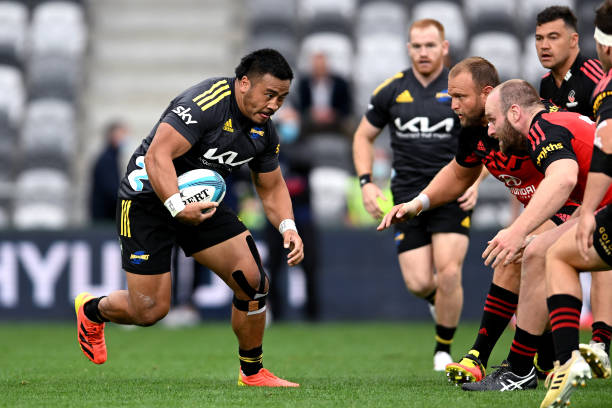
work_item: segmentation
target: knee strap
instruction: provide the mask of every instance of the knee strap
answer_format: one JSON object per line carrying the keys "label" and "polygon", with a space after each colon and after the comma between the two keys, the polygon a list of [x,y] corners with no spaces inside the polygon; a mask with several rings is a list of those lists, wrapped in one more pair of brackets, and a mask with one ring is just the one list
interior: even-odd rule
{"label": "knee strap", "polygon": [[266,302],[265,298],[257,300],[244,300],[238,299],[234,294],[233,301],[234,306],[239,310],[247,312],[247,315],[252,315],[261,313],[266,310]]}
{"label": "knee strap", "polygon": [[236,282],[249,298],[253,300],[264,300],[268,292],[264,292],[265,288],[265,284],[267,277],[263,268],[260,257],[258,253],[256,245],[251,235],[246,237],[247,244],[255,261],[260,273],[260,278],[259,287],[256,289],[251,287],[242,270],[238,270],[232,273],[232,276]]}

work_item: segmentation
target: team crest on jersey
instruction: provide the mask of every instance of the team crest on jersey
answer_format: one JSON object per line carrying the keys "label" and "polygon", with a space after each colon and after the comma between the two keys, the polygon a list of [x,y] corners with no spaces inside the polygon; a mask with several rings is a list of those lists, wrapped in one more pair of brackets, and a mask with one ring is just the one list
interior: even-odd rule
{"label": "team crest on jersey", "polygon": [[264,136],[264,132],[263,128],[259,127],[253,127],[250,131],[250,137],[253,139],[257,139]]}
{"label": "team crest on jersey", "polygon": [[447,89],[437,92],[435,96],[438,101],[441,102],[447,102],[451,100],[451,98],[449,94]]}
{"label": "team crest on jersey", "polygon": [[575,90],[572,89],[569,93],[568,96],[568,101],[566,104],[567,107],[570,108],[577,106],[578,104],[575,97]]}
{"label": "team crest on jersey", "polygon": [[396,101],[396,102],[401,103],[410,103],[414,101],[413,97],[412,96],[408,90],[405,90],[397,96]]}

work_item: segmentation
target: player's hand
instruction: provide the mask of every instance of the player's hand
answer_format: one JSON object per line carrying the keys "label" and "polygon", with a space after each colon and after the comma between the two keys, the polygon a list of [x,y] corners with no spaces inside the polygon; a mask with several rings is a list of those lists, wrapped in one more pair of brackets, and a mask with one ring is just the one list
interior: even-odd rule
{"label": "player's hand", "polygon": [[218,202],[196,202],[187,204],[183,210],[176,215],[176,219],[183,223],[191,225],[197,225],[213,216],[218,206]]}
{"label": "player's hand", "polygon": [[303,260],[304,256],[304,251],[302,239],[296,231],[291,229],[284,232],[283,237],[283,242],[284,248],[290,251],[287,257],[287,264],[290,266],[294,266],[298,264]]}
{"label": "player's hand", "polygon": [[463,211],[467,211],[472,210],[475,206],[477,202],[478,196],[478,187],[472,186],[466,190],[462,196],[458,198],[459,206]]}
{"label": "player's hand", "polygon": [[526,238],[525,234],[515,231],[510,228],[500,230],[492,240],[488,241],[488,245],[482,255],[485,265],[490,265],[494,268],[500,265],[507,265],[515,261],[520,254],[520,252],[525,246]]}
{"label": "player's hand", "polygon": [[415,217],[421,212],[422,208],[422,203],[419,199],[414,199],[408,202],[396,205],[386,214],[380,224],[378,225],[377,230],[381,231],[389,227],[393,224],[399,223]]}
{"label": "player's hand", "polygon": [[362,188],[362,198],[364,206],[366,210],[374,219],[379,219],[384,215],[379,205],[377,200],[380,196],[385,202],[387,199],[377,185],[371,182],[366,184]]}
{"label": "player's hand", "polygon": [[594,213],[585,211],[581,213],[579,219],[576,231],[576,239],[579,253],[585,260],[589,261],[588,255],[588,251],[593,245],[593,234],[596,227],[596,223]]}

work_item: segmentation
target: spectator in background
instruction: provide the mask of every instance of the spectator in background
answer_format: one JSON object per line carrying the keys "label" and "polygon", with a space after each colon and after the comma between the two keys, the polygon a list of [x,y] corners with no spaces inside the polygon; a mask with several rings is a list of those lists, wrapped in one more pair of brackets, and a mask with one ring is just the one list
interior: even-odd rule
{"label": "spectator in background", "polygon": [[104,134],[106,144],[103,150],[96,160],[93,171],[90,204],[91,217],[94,222],[112,222],[115,220],[117,196],[119,186],[120,176],[119,170],[120,166],[120,148],[129,133],[127,126],[122,122],[117,120],[109,123],[106,127]]}
{"label": "spectator in background", "polygon": [[346,134],[351,112],[352,99],[349,84],[345,79],[330,72],[326,55],[322,53],[315,53],[311,58],[311,73],[302,76],[298,83],[298,102],[302,120],[303,131],[307,133],[324,132],[336,132]]}
{"label": "spectator in background", "polygon": [[577,112],[589,117],[593,116],[592,106],[590,102],[590,98],[597,83],[604,76],[601,64],[598,60],[585,57],[580,53],[579,42],[579,35],[577,31],[577,18],[569,8],[564,6],[551,6],[541,11],[537,16],[537,24],[535,38],[536,48],[539,60],[544,68],[551,70],[543,76],[540,85],[540,96],[544,99],[548,99],[556,105],[573,112]]}
{"label": "spectator in background", "polygon": [[[311,321],[319,319],[319,306],[317,286],[317,265],[318,261],[317,228],[313,218],[309,177],[312,166],[312,157],[304,146],[304,141],[300,139],[300,114],[287,102],[275,116],[275,120],[280,138],[281,146],[279,154],[279,160],[282,171],[293,205],[294,216],[297,228],[302,238],[306,251],[302,266],[305,277],[306,289],[305,317]],[[281,274],[284,270],[286,255],[282,248],[282,238],[275,227],[267,221],[265,231],[265,238],[268,249],[268,270],[272,283],[268,296],[271,304],[272,315],[275,320],[283,320],[286,309],[286,292],[278,283]]]}

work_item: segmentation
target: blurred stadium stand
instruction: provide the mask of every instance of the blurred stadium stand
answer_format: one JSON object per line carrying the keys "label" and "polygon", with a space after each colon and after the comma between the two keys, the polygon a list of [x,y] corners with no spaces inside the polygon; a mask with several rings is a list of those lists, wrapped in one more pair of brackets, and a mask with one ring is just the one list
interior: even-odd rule
{"label": "blurred stadium stand", "polygon": [[[13,0],[0,2],[0,224],[19,228],[79,226],[87,224],[86,201],[92,158],[102,144],[102,128],[110,119],[123,118],[133,132],[124,161],[150,129],[171,98],[187,87],[209,76],[231,74],[241,55],[248,51],[267,46],[279,49],[298,72],[305,69],[313,52],[323,51],[328,54],[331,68],[352,83],[356,121],[364,111],[372,91],[380,82],[409,65],[405,46],[408,24],[418,18],[436,18],[444,24],[451,47],[451,63],[474,53],[487,58],[496,64],[503,78],[522,77],[537,86],[543,72],[535,54],[533,35],[536,14],[543,8],[555,4],[570,5],[578,15],[582,49],[586,55],[594,56],[593,27],[592,20],[598,0],[509,0],[502,3],[485,0],[247,0],[234,1],[198,0],[104,0]],[[39,183],[58,186],[54,192],[42,189],[29,200],[56,206],[54,221],[27,219],[22,198],[13,198],[12,190],[30,188],[34,176],[43,178]],[[504,223],[494,202],[475,223],[487,226]],[[334,168],[328,156],[320,171]],[[40,169],[48,169],[51,178],[46,184]],[[336,168],[352,167],[343,160],[336,162]],[[376,143],[388,148],[388,139],[382,137]],[[59,185],[68,187],[60,201],[55,192],[65,190]],[[317,175],[313,181],[328,182],[328,178]],[[315,191],[324,192],[326,186],[315,186]]]}

